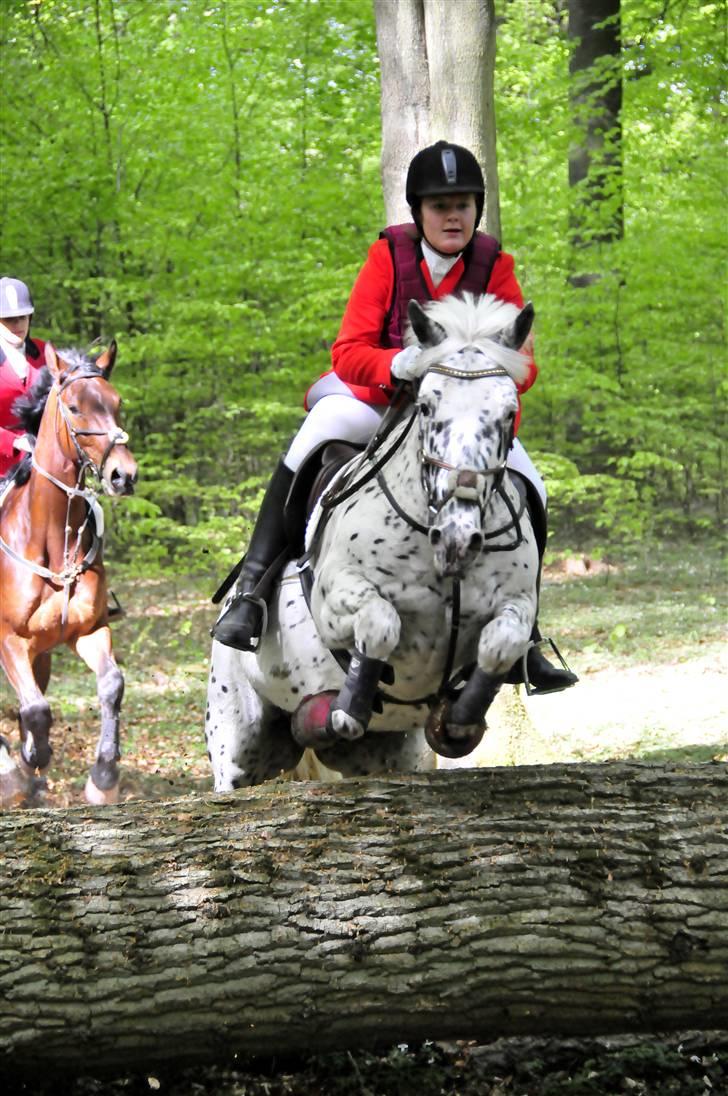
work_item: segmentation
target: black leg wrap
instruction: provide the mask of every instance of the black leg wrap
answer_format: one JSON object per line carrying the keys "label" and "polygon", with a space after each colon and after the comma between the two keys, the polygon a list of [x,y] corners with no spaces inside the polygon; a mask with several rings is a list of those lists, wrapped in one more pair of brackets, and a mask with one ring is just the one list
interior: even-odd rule
{"label": "black leg wrap", "polygon": [[431,749],[439,755],[450,758],[464,757],[475,749],[482,739],[486,728],[485,715],[500,688],[502,677],[496,677],[476,667],[462,690],[458,693],[453,701],[441,700],[431,711],[425,726],[425,737]]}
{"label": "black leg wrap", "polygon": [[502,678],[490,674],[477,667],[473,671],[468,681],[450,707],[448,722],[455,725],[470,725],[480,722],[500,689]]}
{"label": "black leg wrap", "polygon": [[377,686],[381,680],[387,684],[393,684],[394,676],[392,668],[384,661],[368,657],[355,648],[344,684],[332,706],[327,721],[327,727],[335,737],[336,733],[331,724],[331,712],[341,710],[361,724],[365,730],[368,726],[373,710],[378,707],[381,712],[381,706],[376,695]]}

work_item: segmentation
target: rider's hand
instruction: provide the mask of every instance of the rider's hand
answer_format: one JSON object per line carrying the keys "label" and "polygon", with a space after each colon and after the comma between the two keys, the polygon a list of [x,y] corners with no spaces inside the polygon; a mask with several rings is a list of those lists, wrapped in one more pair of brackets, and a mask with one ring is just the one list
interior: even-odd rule
{"label": "rider's hand", "polygon": [[393,380],[411,382],[419,378],[422,370],[418,362],[423,349],[417,345],[411,345],[397,353],[392,360],[390,368]]}
{"label": "rider's hand", "polygon": [[29,435],[27,434],[17,436],[13,443],[13,447],[16,451],[32,453],[33,451],[33,445]]}

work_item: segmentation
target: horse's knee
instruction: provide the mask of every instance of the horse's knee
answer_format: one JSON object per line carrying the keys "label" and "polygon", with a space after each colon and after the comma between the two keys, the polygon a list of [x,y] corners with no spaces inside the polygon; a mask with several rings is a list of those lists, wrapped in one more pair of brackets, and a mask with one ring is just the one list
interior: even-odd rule
{"label": "horse's knee", "polygon": [[354,624],[355,646],[370,658],[386,661],[399,642],[401,629],[401,620],[394,606],[384,599],[376,598],[366,602],[357,613]]}
{"label": "horse's knee", "polygon": [[506,673],[517,659],[521,657],[527,648],[531,631],[532,623],[515,613],[503,613],[488,623],[481,633],[478,648],[478,667],[487,674],[498,676]]}
{"label": "horse's knee", "polygon": [[52,751],[49,741],[49,734],[52,723],[52,716],[49,704],[44,700],[38,700],[20,709],[19,714],[21,737],[21,757],[24,763],[31,769],[45,769],[50,763]]}

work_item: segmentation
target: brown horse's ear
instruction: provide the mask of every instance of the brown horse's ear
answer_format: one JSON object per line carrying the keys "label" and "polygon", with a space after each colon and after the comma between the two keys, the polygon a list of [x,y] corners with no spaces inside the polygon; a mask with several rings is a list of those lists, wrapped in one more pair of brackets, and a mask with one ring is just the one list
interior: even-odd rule
{"label": "brown horse's ear", "polygon": [[97,367],[108,377],[113,369],[117,351],[117,343],[113,338],[109,346],[96,360]]}
{"label": "brown horse's ear", "polygon": [[58,381],[63,371],[64,363],[57,356],[54,348],[50,342],[46,342],[45,347],[45,362],[54,380]]}

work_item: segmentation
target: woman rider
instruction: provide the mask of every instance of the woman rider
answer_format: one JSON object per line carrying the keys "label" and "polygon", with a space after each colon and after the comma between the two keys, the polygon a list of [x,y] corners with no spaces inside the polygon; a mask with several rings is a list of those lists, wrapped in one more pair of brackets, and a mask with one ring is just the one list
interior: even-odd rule
{"label": "woman rider", "polygon": [[29,288],[22,280],[4,276],[0,280],[0,477],[4,476],[26,453],[32,451],[32,445],[13,410],[14,401],[32,390],[44,364],[44,341],[30,338],[29,331],[34,308]]}
{"label": "woman rider", "polygon": [[[403,348],[407,303],[413,298],[422,303],[451,294],[488,293],[522,308],[524,301],[514,273],[514,261],[491,236],[476,231],[484,206],[484,179],[476,158],[467,149],[442,141],[419,151],[409,166],[405,192],[414,223],[388,227],[373,245],[355,283],[332,352],[333,369],[315,382],[306,395],[305,406],[309,413],[275,471],[263,501],[232,601],[211,632],[219,642],[243,650],[255,650],[264,618],[260,598],[254,591],[265,572],[286,547],[283,508],[294,474],[308,455],[326,440],[338,439],[364,444],[373,436],[398,382],[416,379],[419,346]],[[566,669],[554,667],[535,645],[528,650],[527,667],[530,684],[539,692],[556,691],[576,683],[576,676]],[[517,438],[507,461],[508,469],[519,473],[538,494],[545,510],[546,494],[543,482]],[[537,367],[531,357],[529,374],[518,393],[526,391],[536,379]],[[536,624],[531,638],[537,643],[542,639]],[[523,680],[515,667],[509,680]]]}

